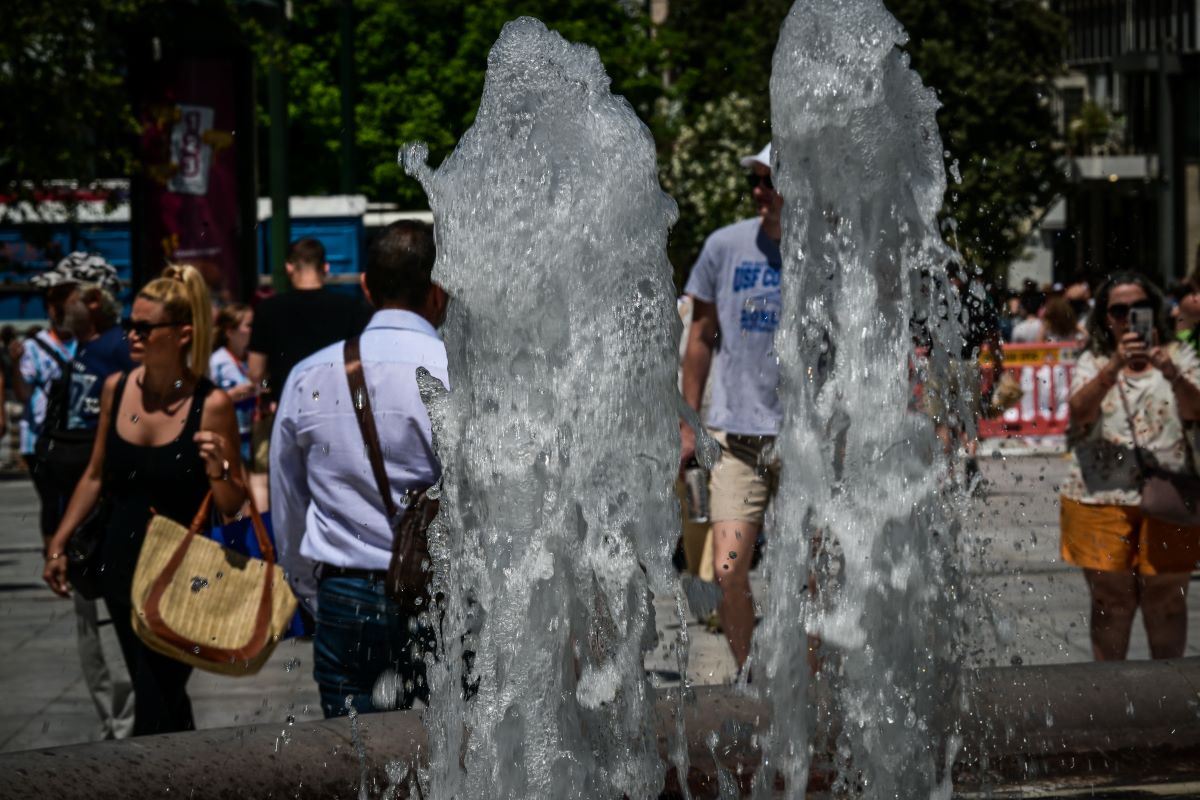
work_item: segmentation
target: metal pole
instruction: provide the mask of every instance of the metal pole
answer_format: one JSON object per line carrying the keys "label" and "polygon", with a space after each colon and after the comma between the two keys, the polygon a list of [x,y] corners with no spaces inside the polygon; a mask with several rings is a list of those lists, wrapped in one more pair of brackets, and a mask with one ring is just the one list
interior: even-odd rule
{"label": "metal pole", "polygon": [[1174,147],[1173,114],[1167,66],[1168,48],[1168,21],[1165,17],[1164,8],[1160,7],[1157,29],[1158,38],[1157,67],[1158,125],[1158,195],[1159,269],[1161,282],[1164,287],[1170,286],[1176,279],[1175,238],[1174,167],[1173,151]]}
{"label": "metal pole", "polygon": [[286,272],[286,257],[290,239],[288,168],[288,120],[286,96],[287,86],[286,64],[285,13],[282,4],[275,19],[276,50],[271,61],[268,77],[268,100],[270,124],[269,133],[269,178],[272,207],[270,230],[270,256],[273,286],[278,291],[286,290],[289,284]]}
{"label": "metal pole", "polygon": [[339,8],[340,70],[340,95],[341,117],[340,189],[342,194],[352,194],[355,190],[355,174],[354,163],[356,131],[353,96],[354,58],[353,52],[354,38],[353,0],[342,0]]}

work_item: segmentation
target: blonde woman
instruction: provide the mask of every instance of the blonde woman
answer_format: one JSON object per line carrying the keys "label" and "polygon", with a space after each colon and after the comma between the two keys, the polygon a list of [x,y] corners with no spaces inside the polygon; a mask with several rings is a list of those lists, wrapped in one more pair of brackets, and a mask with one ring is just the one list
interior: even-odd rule
{"label": "blonde woman", "polygon": [[43,577],[55,593],[69,596],[64,551],[71,534],[104,495],[111,508],[103,546],[103,592],[135,691],[134,736],[192,729],[194,724],[186,686],[192,668],[149,649],[138,639],[131,626],[131,588],[133,575],[152,510],[188,526],[206,495],[211,489],[216,507],[226,514],[236,513],[247,498],[238,453],[239,438],[233,404],[228,395],[213,386],[207,375],[213,335],[210,296],[201,274],[192,266],[171,266],[139,292],[125,326],[132,358],[140,365],[128,373],[113,374],[104,384],[96,442],[87,468],[50,543]]}

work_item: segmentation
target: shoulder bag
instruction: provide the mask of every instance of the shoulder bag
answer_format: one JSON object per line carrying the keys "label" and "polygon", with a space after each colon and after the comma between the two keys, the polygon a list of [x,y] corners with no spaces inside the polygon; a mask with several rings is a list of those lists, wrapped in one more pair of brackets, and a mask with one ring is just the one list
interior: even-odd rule
{"label": "shoulder bag", "polygon": [[386,589],[389,597],[408,613],[419,613],[427,601],[431,577],[427,530],[438,511],[439,501],[428,497],[426,488],[419,491],[405,509],[399,509],[394,500],[386,473],[378,434],[364,377],[358,337],[346,339],[344,347],[345,368],[353,406],[372,470],[393,534],[392,552],[386,579]]}
{"label": "shoulder bag", "polygon": [[207,521],[212,495],[210,490],[189,528],[157,513],[151,518],[137,564],[132,585],[132,625],[139,638],[151,649],[203,670],[230,675],[256,674],[288,628],[298,603],[275,560],[275,551],[251,496],[249,508],[262,559],[250,557],[221,545],[201,533]]}
{"label": "shoulder bag", "polygon": [[1135,457],[1141,477],[1141,509],[1145,515],[1181,527],[1200,527],[1200,479],[1196,472],[1195,456],[1186,431],[1184,432],[1185,460],[1185,472],[1176,472],[1147,464],[1137,440],[1134,421],[1125,392],[1118,378],[1118,389],[1130,431]]}
{"label": "shoulder bag", "polygon": [[59,369],[59,376],[48,383],[45,388],[47,399],[46,412],[34,448],[39,467],[60,492],[69,496],[83,473],[91,456],[95,438],[95,430],[71,430],[69,424],[74,360],[66,359],[43,340],[35,337],[30,339],[53,359]]}
{"label": "shoulder bag", "polygon": [[102,495],[90,512],[73,532],[65,548],[68,581],[76,592],[85,599],[92,600],[102,597],[103,589],[101,575],[103,568],[103,544],[111,512],[111,503]]}
{"label": "shoulder bag", "polygon": [[[83,521],[75,528],[64,550],[67,560],[67,577],[74,590],[86,599],[92,600],[101,597],[103,589],[101,574],[103,570],[103,544],[111,514],[111,503],[107,497],[102,483],[100,497]],[[128,373],[122,373],[114,396],[118,399],[122,396]],[[80,477],[86,468],[86,461],[80,472]],[[69,498],[71,489],[66,491]]]}

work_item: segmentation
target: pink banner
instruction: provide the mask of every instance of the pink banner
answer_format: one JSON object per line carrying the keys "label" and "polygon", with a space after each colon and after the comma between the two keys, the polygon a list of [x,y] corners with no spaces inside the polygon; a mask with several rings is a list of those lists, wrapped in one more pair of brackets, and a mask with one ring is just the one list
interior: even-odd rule
{"label": "pink banner", "polygon": [[189,263],[203,271],[218,298],[234,299],[240,292],[238,255],[239,225],[237,155],[234,134],[236,123],[237,70],[233,59],[216,56],[167,58],[154,65],[156,74],[148,79],[140,107],[142,130],[142,152],[146,181],[144,227],[140,242],[147,278],[153,277],[168,263]]}

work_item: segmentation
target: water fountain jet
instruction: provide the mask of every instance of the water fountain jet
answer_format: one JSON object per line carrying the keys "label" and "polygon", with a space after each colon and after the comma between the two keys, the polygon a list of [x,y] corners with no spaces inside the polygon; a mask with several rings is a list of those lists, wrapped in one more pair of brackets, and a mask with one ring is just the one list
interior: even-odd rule
{"label": "water fountain jet", "polygon": [[[433,278],[453,296],[443,333],[455,392],[426,387],[438,454],[444,468],[442,512],[430,532],[437,590],[444,598],[440,662],[431,666],[430,751],[432,796],[441,798],[652,797],[662,784],[664,769],[656,751],[652,696],[643,668],[644,650],[655,641],[650,592],[670,595],[677,585],[669,557],[680,522],[671,489],[678,456],[675,349],[679,325],[665,243],[676,205],[659,188],[653,138],[625,100],[610,93],[609,80],[594,49],[569,43],[529,17],[507,24],[489,55],[486,82],[475,122],[436,172],[425,166],[422,148],[409,147],[403,164],[424,186],[434,214],[438,254]],[[464,702],[463,684],[477,685],[475,699]]]}
{"label": "water fountain jet", "polygon": [[[914,345],[910,322],[916,315],[931,320],[940,353],[961,345],[953,311],[930,313],[930,298],[946,299],[946,265],[957,257],[941,240],[937,220],[945,187],[943,154],[935,118],[938,102],[907,63],[904,31],[879,0],[801,0],[790,9],[775,52],[771,80],[774,180],[783,197],[783,313],[776,339],[784,416],[778,442],[782,464],[777,523],[765,562],[768,586],[763,624],[756,637],[756,657],[773,723],[763,743],[765,769],[759,773],[758,796],[766,797],[780,778],[793,796],[806,784],[814,739],[834,754],[843,790],[858,786],[863,797],[948,796],[955,750],[954,721],[946,700],[954,695],[958,671],[954,621],[960,610],[954,565],[955,497],[944,491],[945,467],[930,422],[912,408]],[[794,712],[814,705],[805,632],[821,638],[824,663],[819,679],[833,687],[824,711],[832,729],[817,737],[813,715]]]}

